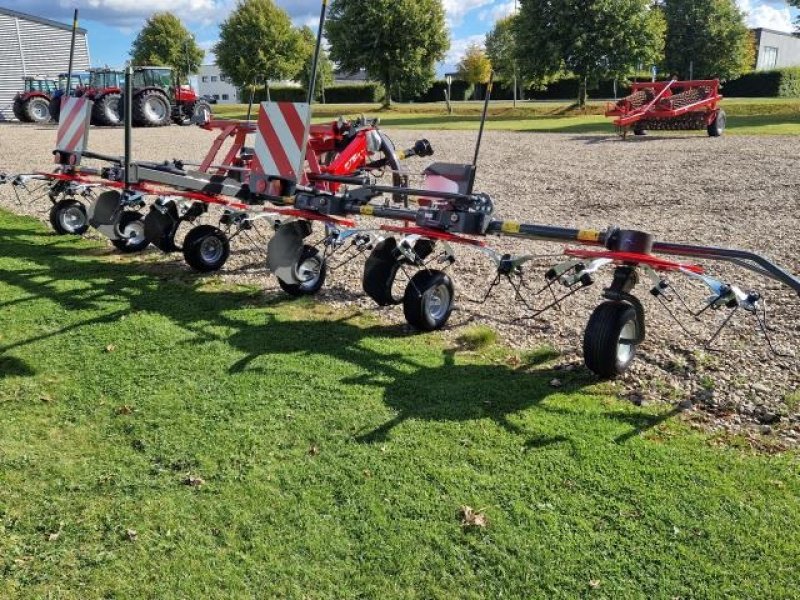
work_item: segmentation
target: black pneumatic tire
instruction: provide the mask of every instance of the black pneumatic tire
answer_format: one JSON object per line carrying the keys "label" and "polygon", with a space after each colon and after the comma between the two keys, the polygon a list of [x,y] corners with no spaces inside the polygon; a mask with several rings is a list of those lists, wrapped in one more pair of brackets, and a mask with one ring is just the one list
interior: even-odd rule
{"label": "black pneumatic tire", "polygon": [[96,125],[105,126],[116,126],[122,124],[122,118],[121,95],[117,93],[109,93],[95,100],[92,111],[92,123]]}
{"label": "black pneumatic tire", "polygon": [[[424,270],[417,273],[411,280],[406,289],[403,301],[404,313],[407,322],[420,331],[432,331],[440,329],[446,324],[452,312],[454,304],[454,286],[448,275],[441,271],[435,270]],[[446,296],[442,296],[446,291]]]}
{"label": "black pneumatic tire", "polygon": [[52,227],[55,232],[60,235],[82,235],[89,229],[89,221],[86,209],[83,204],[78,201],[65,199],[55,203],[51,208],[49,215],[49,219]]}
{"label": "black pneumatic tire", "polygon": [[28,122],[39,123],[47,123],[50,119],[50,101],[45,98],[38,96],[36,96],[24,102],[22,108],[28,121]]}
{"label": "black pneumatic tire", "polygon": [[[158,90],[150,89],[141,92],[133,97],[132,122],[133,126],[156,127],[166,126],[170,123],[171,113],[171,108],[169,100],[164,93]],[[162,119],[151,119],[146,109],[148,102],[152,100],[156,102],[161,102],[164,110],[164,115]],[[120,113],[125,113],[123,109]]]}
{"label": "black pneumatic tire", "polygon": [[[134,211],[124,211],[121,215],[116,228],[121,236],[120,239],[115,239],[111,240],[112,245],[123,253],[131,254],[140,252],[146,249],[150,243],[145,234],[144,217],[141,213]],[[132,239],[128,234],[132,232],[136,234]]]}
{"label": "black pneumatic tire", "polygon": [[15,98],[13,105],[13,113],[16,119],[21,122],[29,122],[25,113],[23,109],[23,101],[19,98]]}
{"label": "black pneumatic tire", "polygon": [[[624,374],[634,360],[637,346],[640,342],[642,333],[636,309],[626,302],[606,301],[599,305],[593,312],[585,329],[583,344],[584,359],[586,367],[600,377],[610,379]],[[628,340],[627,349],[621,349],[620,344],[624,340]],[[632,328],[625,332],[630,323]]]}
{"label": "black pneumatic tire", "polygon": [[58,123],[60,118],[60,114],[61,102],[63,96],[55,96],[50,99],[48,110],[52,121]]}
{"label": "black pneumatic tire", "polygon": [[319,266],[316,275],[301,283],[295,284],[287,283],[277,277],[279,285],[283,291],[294,297],[298,297],[314,295],[321,290],[325,282],[327,274],[327,263],[323,255],[318,249],[313,246],[306,244],[303,248],[298,264],[295,269],[299,279],[302,274],[298,272],[303,265],[309,265],[311,260]]}
{"label": "black pneumatic tire", "polygon": [[204,273],[217,271],[223,267],[229,257],[230,251],[229,241],[225,233],[218,228],[210,225],[200,225],[190,230],[184,241],[183,248],[183,253],[186,263],[196,271]]}
{"label": "black pneumatic tire", "polygon": [[719,137],[723,134],[726,127],[727,116],[723,109],[718,109],[714,120],[707,128],[708,135],[711,137]]}

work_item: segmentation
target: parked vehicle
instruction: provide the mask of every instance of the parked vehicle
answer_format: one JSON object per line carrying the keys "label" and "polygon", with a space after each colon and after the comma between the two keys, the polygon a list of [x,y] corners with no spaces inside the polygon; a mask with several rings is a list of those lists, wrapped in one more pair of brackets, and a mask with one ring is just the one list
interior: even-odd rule
{"label": "parked vehicle", "polygon": [[14,96],[13,110],[14,116],[21,122],[45,123],[50,120],[49,108],[52,94],[57,90],[57,80],[49,78],[24,77],[24,89]]}
{"label": "parked vehicle", "polygon": [[181,85],[173,69],[166,67],[135,67],[133,75],[132,124],[138,127],[158,127],[168,125],[172,122],[181,125],[188,125],[195,121],[206,121],[211,115],[211,105],[205,100],[198,97],[197,93],[188,85]]}
{"label": "parked vehicle", "polygon": [[90,77],[90,73],[80,73],[72,74],[69,86],[67,86],[67,82],[68,74],[63,73],[59,75],[57,88],[52,95],[49,106],[49,113],[52,120],[58,122],[59,120],[61,105],[61,99],[67,92],[67,88],[69,88],[69,94],[78,97],[82,96],[88,87]]}
{"label": "parked vehicle", "polygon": [[109,126],[121,125],[121,115],[120,102],[124,80],[124,73],[120,71],[105,68],[90,70],[90,78],[84,94],[94,102],[91,119],[92,125]]}

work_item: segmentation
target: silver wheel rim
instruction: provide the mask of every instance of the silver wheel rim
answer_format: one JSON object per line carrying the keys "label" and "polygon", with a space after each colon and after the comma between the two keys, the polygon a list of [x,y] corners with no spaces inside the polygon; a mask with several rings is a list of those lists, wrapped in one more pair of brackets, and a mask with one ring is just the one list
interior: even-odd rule
{"label": "silver wheel rim", "polygon": [[32,106],[32,112],[35,118],[39,121],[49,119],[49,111],[47,106],[42,102],[33,101]]}
{"label": "silver wheel rim", "polygon": [[296,276],[299,281],[301,286],[306,289],[314,287],[318,281],[320,277],[322,269],[322,262],[318,255],[305,259],[296,269]]}
{"label": "silver wheel rim", "polygon": [[113,123],[117,123],[121,120],[119,112],[119,108],[120,100],[117,96],[109,99],[106,104],[106,116],[109,121]]}
{"label": "silver wheel rim", "polygon": [[68,232],[73,233],[81,229],[86,224],[86,215],[78,206],[73,206],[61,211],[59,217],[59,221],[63,229]]}
{"label": "silver wheel rim", "polygon": [[448,312],[451,300],[451,295],[447,285],[440,284],[425,292],[423,299],[426,313],[432,322],[437,322],[443,319]]}
{"label": "silver wheel rim", "polygon": [[144,224],[140,218],[135,221],[132,221],[125,226],[122,232],[122,236],[126,241],[127,245],[131,246],[135,246],[143,243],[145,239]]}
{"label": "silver wheel rim", "polygon": [[617,346],[617,359],[620,364],[625,364],[632,359],[635,349],[635,345],[634,341],[637,335],[637,329],[636,324],[633,320],[629,320],[621,330]]}
{"label": "silver wheel rim", "polygon": [[220,260],[223,254],[223,245],[220,239],[215,236],[207,236],[201,241],[199,252],[202,259],[206,264],[215,263]]}
{"label": "silver wheel rim", "polygon": [[210,112],[207,106],[201,106],[196,109],[194,117],[195,121],[202,124],[208,122],[210,119]]}
{"label": "silver wheel rim", "polygon": [[163,101],[157,96],[155,97],[151,97],[146,100],[145,107],[145,111],[149,120],[154,121],[163,121],[166,117],[166,110]]}

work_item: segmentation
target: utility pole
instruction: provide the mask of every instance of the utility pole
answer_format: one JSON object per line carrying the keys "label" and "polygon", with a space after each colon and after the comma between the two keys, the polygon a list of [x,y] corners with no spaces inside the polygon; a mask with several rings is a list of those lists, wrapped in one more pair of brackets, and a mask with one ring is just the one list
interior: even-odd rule
{"label": "utility pole", "polygon": [[[516,55],[513,58],[514,65],[513,72],[513,107],[516,108],[517,104],[518,89],[517,76],[517,72]],[[518,6],[518,0],[514,0],[514,14],[517,15]]]}

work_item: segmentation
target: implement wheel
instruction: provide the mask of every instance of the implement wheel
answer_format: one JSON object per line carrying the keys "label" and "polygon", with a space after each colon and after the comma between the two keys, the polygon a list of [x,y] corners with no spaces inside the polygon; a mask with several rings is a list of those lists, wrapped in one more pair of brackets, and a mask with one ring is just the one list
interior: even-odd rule
{"label": "implement wheel", "polygon": [[435,270],[424,270],[417,273],[411,280],[406,289],[403,301],[404,313],[407,322],[420,331],[432,331],[440,329],[446,324],[452,312],[454,305],[454,286],[448,275],[441,271]]}
{"label": "implement wheel", "polygon": [[295,269],[295,277],[301,282],[296,284],[292,283],[287,283],[277,277],[280,288],[288,294],[295,297],[314,295],[320,291],[324,284],[327,273],[327,265],[324,256],[318,249],[313,246],[305,244]]}
{"label": "implement wheel", "polygon": [[584,360],[587,368],[602,378],[610,379],[624,374],[634,360],[637,347],[642,337],[641,325],[634,307],[628,303],[615,301],[606,301],[599,305],[592,314],[585,331],[583,343]]}
{"label": "implement wheel", "polygon": [[116,226],[119,237],[111,240],[112,245],[123,253],[136,253],[142,251],[148,247],[150,243],[145,234],[144,216],[140,213],[135,211],[124,211],[120,216],[119,222]]}
{"label": "implement wheel", "polygon": [[726,112],[722,109],[718,109],[716,112],[716,116],[712,122],[707,128],[708,135],[711,137],[719,137],[723,134],[726,127]]}
{"label": "implement wheel", "polygon": [[51,225],[56,233],[62,235],[82,235],[89,229],[89,221],[86,209],[83,204],[75,200],[61,200],[52,206],[49,214],[49,218]]}
{"label": "implement wheel", "polygon": [[195,270],[203,273],[216,271],[222,268],[228,259],[230,252],[230,246],[229,241],[225,233],[216,227],[209,225],[200,225],[189,231],[184,241],[183,252],[186,263]]}

